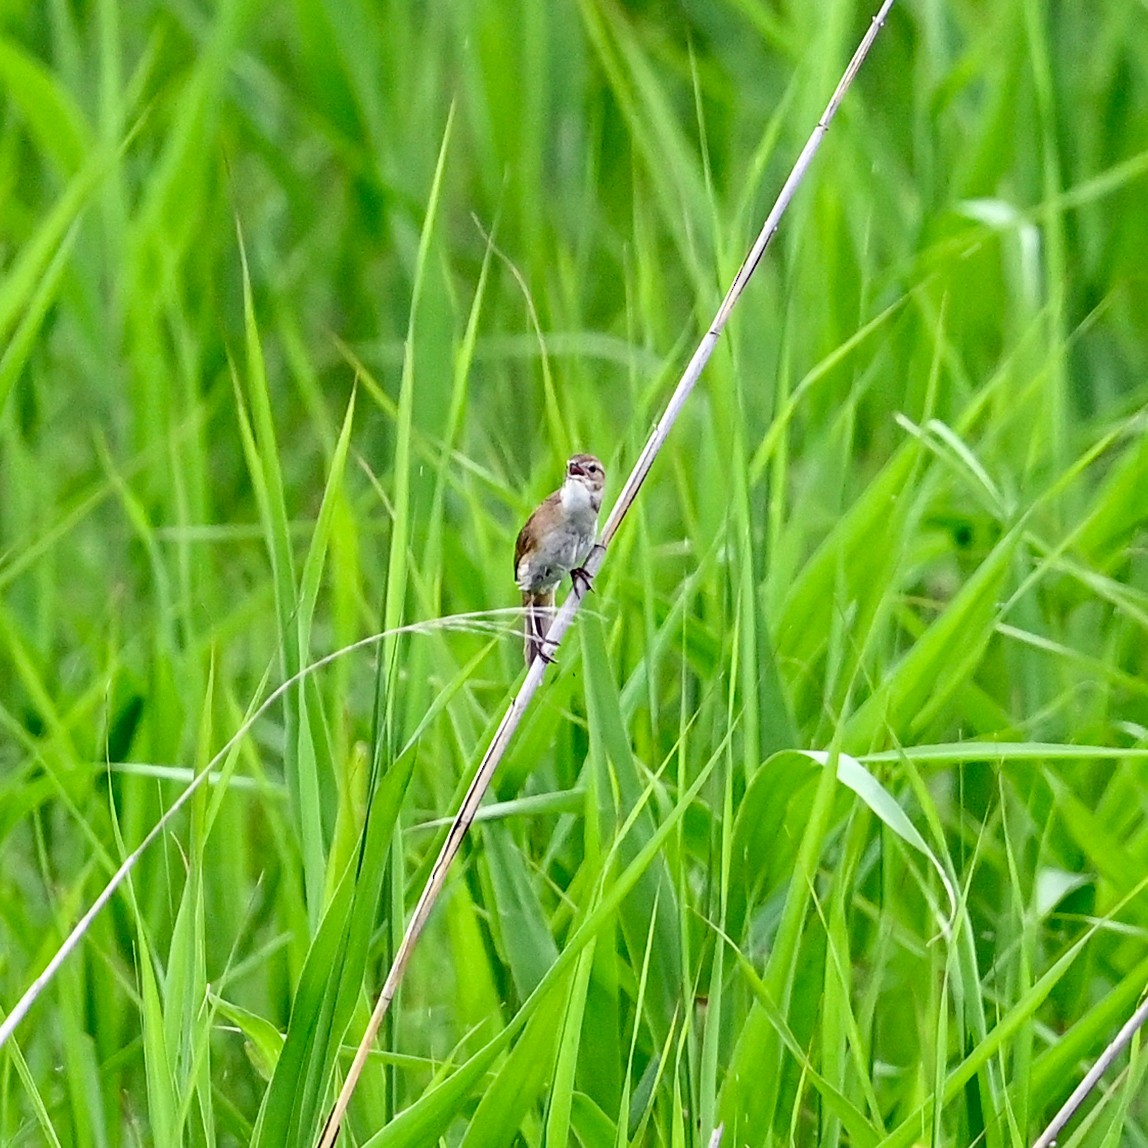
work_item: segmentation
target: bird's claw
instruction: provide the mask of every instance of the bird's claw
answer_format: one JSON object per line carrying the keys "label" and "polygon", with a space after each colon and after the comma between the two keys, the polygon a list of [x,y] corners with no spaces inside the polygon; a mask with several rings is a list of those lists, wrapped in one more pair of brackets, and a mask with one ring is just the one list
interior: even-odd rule
{"label": "bird's claw", "polygon": [[570,572],[571,582],[580,599],[588,592],[593,591],[592,580],[592,576],[588,570],[584,567],[575,567]]}
{"label": "bird's claw", "polygon": [[528,669],[535,659],[539,659],[546,665],[553,665],[557,664],[557,659],[551,654],[547,652],[546,645],[555,646],[555,643],[548,642],[543,636],[532,641],[527,665]]}

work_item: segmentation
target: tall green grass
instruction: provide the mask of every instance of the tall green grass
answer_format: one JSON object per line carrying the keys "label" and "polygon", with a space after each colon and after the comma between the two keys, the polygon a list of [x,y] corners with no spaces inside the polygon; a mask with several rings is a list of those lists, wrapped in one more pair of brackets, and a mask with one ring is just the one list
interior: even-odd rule
{"label": "tall green grass", "polygon": [[[512,616],[448,630],[436,618],[514,606],[513,535],[576,447],[601,454],[617,488],[872,13],[854,4],[441,3],[98,0],[11,7],[0,24],[0,1007],[9,1011],[122,860],[271,687],[326,654],[386,628],[390,636],[310,674],[264,715],[136,869],[0,1053],[0,1144],[313,1143],[453,810],[522,670]],[[894,12],[533,706],[417,953],[352,1107],[343,1142],[364,1145],[703,1145],[722,1121],[726,1144],[1029,1144],[1135,1006],[1147,980],[1148,516],[1148,11],[1142,5],[906,0]],[[1144,1143],[1144,1057],[1134,1045],[1061,1142]]]}

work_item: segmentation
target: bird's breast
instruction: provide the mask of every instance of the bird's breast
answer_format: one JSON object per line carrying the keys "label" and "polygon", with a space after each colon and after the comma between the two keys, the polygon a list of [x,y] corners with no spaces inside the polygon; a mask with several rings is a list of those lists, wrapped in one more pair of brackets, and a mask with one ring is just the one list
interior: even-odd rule
{"label": "bird's breast", "polygon": [[573,569],[585,561],[593,544],[597,516],[587,508],[587,513],[569,513],[536,536],[534,547],[520,559],[517,573],[519,587],[524,590],[537,590],[554,586]]}

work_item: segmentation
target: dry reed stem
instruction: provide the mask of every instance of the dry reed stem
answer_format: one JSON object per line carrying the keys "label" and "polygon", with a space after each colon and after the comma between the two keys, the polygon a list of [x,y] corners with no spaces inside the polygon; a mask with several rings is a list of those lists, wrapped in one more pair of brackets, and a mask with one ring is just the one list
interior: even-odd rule
{"label": "dry reed stem", "polygon": [[[884,0],[847,66],[825,110],[794,165],[757,238],[734,279],[712,323],[696,349],[664,411],[646,443],[610,513],[600,537],[584,567],[592,578],[600,569],[610,543],[629,510],[682,409],[712,353],[732,311],[777,230],[780,220],[806,173],[840,105],[892,7],[893,0]],[[418,939],[443,888],[447,874],[506,749],[545,674],[546,662],[536,657],[507,710],[477,770],[413,912],[347,1076],[320,1137],[317,1148],[331,1148],[381,1023],[397,990]],[[548,631],[547,645],[556,649],[572,623],[584,595],[570,593]]]}
{"label": "dry reed stem", "polygon": [[1033,1148],[1054,1148],[1057,1142],[1056,1138],[1117,1057],[1130,1042],[1135,1033],[1148,1019],[1148,1000],[1144,1000],[1131,1016],[1067,1100],[1044,1131],[1034,1143]]}
{"label": "dry reed stem", "polygon": [[[224,745],[189,783],[138,844],[123,860],[100,893],[68,934],[48,963],[0,1023],[0,1049],[4,1046],[68,957],[79,945],[91,924],[144,854],[198,789],[208,780],[254,726],[255,722],[295,685],[337,660],[356,651],[372,647],[386,638],[406,634],[417,634],[439,629],[485,628],[493,618],[522,615],[519,607],[446,616],[429,622],[419,622],[370,635],[324,656],[301,669],[278,686],[252,710]],[[258,690],[264,688],[266,675]]]}

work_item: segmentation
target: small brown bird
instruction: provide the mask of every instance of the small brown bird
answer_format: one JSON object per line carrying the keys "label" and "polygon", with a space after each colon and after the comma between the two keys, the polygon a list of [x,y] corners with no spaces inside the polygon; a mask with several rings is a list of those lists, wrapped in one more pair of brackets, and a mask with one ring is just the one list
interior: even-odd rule
{"label": "small brown bird", "polygon": [[576,586],[581,578],[588,587],[589,578],[583,566],[594,544],[605,479],[604,467],[595,456],[583,453],[572,456],[567,462],[565,479],[561,488],[546,498],[531,515],[518,535],[515,550],[515,579],[522,594],[525,622],[525,658],[528,668],[536,656],[551,661],[544,648],[544,640],[553,616],[555,588],[568,573]]}

